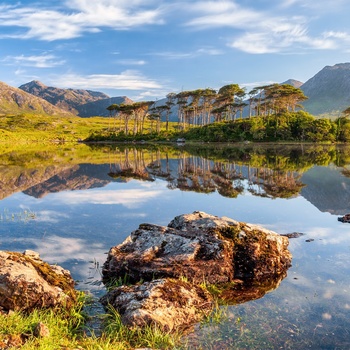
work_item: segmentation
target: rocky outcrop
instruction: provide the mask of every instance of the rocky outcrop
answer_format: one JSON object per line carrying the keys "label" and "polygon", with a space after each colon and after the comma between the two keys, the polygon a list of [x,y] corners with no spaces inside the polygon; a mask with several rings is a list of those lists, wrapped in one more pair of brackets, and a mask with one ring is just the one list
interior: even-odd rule
{"label": "rocky outcrop", "polygon": [[350,223],[350,214],[347,214],[341,217],[338,217],[338,221],[345,223]]}
{"label": "rocky outcrop", "polygon": [[144,283],[140,285],[126,286],[122,286],[114,289],[101,299],[102,304],[106,306],[111,305],[120,313],[123,324],[133,327],[142,327],[156,324],[166,331],[171,331],[179,328],[183,329],[201,320],[204,315],[211,312],[213,305],[213,299],[211,295],[200,287],[189,283],[183,280],[160,279]]}
{"label": "rocky outcrop", "polygon": [[287,248],[289,243],[288,238],[258,226],[240,222],[227,218],[221,218],[201,212],[177,216],[167,227],[148,224],[142,224],[121,244],[112,248],[103,267],[103,277],[105,282],[121,277],[128,276],[130,283],[135,283],[141,280],[148,281],[157,278],[178,278],[182,276],[195,283],[207,282],[213,284],[230,282],[237,278],[259,280],[282,274],[291,266],[291,255]]}
{"label": "rocky outcrop", "polygon": [[[291,254],[288,250],[288,238],[258,226],[240,222],[224,217],[220,218],[203,212],[197,211],[191,214],[186,214],[175,217],[167,227],[148,224],[141,224],[122,244],[111,248],[102,270],[104,283],[110,286],[117,280],[123,280],[136,285],[119,287],[110,290],[102,300],[104,305],[112,305],[120,314],[124,323],[131,326],[139,326],[156,324],[165,329],[171,330],[190,325],[198,320],[212,305],[211,299],[199,285],[203,283],[220,285],[220,297],[230,303],[238,303],[262,297],[265,293],[277,287],[291,265]],[[195,296],[194,300],[188,297]]]}
{"label": "rocky outcrop", "polygon": [[27,251],[23,253],[0,251],[0,307],[2,311],[7,312],[11,310],[29,312],[34,309],[54,307],[56,306],[68,308],[73,305],[76,299],[76,292],[74,288],[75,283],[69,272],[58,266],[52,266],[42,261],[37,253],[31,251]]}

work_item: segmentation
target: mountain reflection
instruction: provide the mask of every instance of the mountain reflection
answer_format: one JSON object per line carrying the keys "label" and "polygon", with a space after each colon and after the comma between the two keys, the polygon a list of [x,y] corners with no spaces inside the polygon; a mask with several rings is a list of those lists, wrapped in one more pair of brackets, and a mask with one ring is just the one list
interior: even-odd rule
{"label": "mountain reflection", "polygon": [[[36,198],[41,198],[50,193],[65,191],[76,191],[104,187],[113,182],[127,182],[131,180],[152,181],[159,179],[166,181],[168,189],[204,193],[216,192],[227,198],[235,198],[244,193],[267,198],[291,198],[300,194],[322,211],[328,211],[334,214],[343,214],[350,211],[349,199],[350,193],[350,148],[341,146],[299,145],[288,146],[284,145],[261,146],[251,145],[219,145],[211,146],[199,145],[176,147],[161,145],[153,146],[127,145],[83,145],[40,148],[31,150],[3,153],[0,160],[0,199],[5,198],[19,191]],[[332,173],[326,169],[333,169]]]}

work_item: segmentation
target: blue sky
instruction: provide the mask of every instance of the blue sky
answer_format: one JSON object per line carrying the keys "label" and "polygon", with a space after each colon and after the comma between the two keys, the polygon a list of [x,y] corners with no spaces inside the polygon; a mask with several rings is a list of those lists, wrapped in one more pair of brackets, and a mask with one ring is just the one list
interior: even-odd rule
{"label": "blue sky", "polygon": [[290,78],[305,82],[325,66],[350,61],[350,0],[242,0],[228,1],[132,0],[44,0],[32,1],[0,0],[0,81],[16,87],[35,79],[49,86],[87,89],[104,92],[111,96],[125,95],[134,100],[153,100],[163,98],[167,93],[208,87],[217,89],[226,84],[235,83],[246,87],[248,91],[254,86],[274,82],[282,82]]}

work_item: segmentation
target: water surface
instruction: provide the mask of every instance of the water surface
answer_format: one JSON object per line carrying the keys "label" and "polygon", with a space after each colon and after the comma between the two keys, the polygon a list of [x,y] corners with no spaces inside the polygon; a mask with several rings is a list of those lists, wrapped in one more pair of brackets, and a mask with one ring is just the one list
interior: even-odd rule
{"label": "water surface", "polygon": [[280,233],[300,232],[305,235],[290,240],[290,249],[293,255],[293,260],[287,276],[276,289],[259,299],[228,307],[225,320],[220,324],[197,327],[196,332],[188,337],[186,347],[210,349],[350,349],[350,225],[339,222],[338,217],[350,212],[350,150],[344,147],[296,146],[253,146],[179,147],[135,147],[119,146],[89,147],[84,145],[68,146],[63,145],[7,151],[5,147],[0,154],[0,249],[20,251],[31,249],[38,251],[44,260],[61,265],[70,270],[80,289],[88,290],[98,296],[105,292],[100,282],[100,268],[104,262],[109,248],[120,243],[141,223],[147,222],[166,226],[174,216],[199,210],[220,216],[227,216],[240,221],[258,224]]}

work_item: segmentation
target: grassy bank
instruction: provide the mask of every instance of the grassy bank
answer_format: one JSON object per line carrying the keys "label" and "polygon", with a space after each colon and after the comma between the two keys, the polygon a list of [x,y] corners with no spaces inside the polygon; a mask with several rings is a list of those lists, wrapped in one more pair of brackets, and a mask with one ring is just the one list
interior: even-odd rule
{"label": "grassy bank", "polygon": [[[9,314],[0,314],[0,349],[10,349],[20,348],[26,350],[54,350],[58,349],[73,350],[81,349],[92,350],[124,350],[141,347],[146,347],[158,349],[173,348],[180,343],[180,335],[176,333],[171,334],[154,327],[147,327],[144,329],[129,329],[122,324],[119,314],[114,311],[100,316],[103,323],[102,335],[96,336],[93,331],[86,328],[87,315],[84,311],[84,306],[88,302],[82,294],[80,300],[76,306],[70,310],[47,310],[35,311],[27,315],[17,312],[13,312]],[[45,336],[38,335],[35,329],[39,323],[44,324],[47,331]]]}

